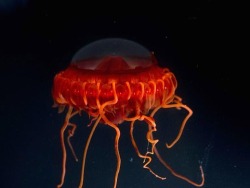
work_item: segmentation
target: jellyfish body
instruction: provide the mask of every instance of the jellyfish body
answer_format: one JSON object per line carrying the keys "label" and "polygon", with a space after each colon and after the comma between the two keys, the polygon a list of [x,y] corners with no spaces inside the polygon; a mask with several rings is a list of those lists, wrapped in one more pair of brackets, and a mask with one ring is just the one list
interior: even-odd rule
{"label": "jellyfish body", "polygon": [[[173,73],[167,68],[160,68],[154,54],[135,42],[124,39],[112,38],[94,42],[79,50],[73,58],[69,67],[55,76],[52,93],[55,104],[61,108],[68,107],[64,124],[61,129],[61,142],[63,153],[61,181],[58,187],[62,187],[64,181],[66,170],[66,153],[64,133],[67,128],[71,127],[68,137],[68,143],[77,161],[76,156],[69,140],[73,135],[77,126],[69,121],[72,117],[82,111],[86,112],[95,121],[87,141],[83,155],[81,179],[78,187],[83,187],[84,177],[84,173],[87,151],[93,134],[98,124],[101,123],[111,127],[116,131],[115,144],[115,152],[117,160],[117,165],[114,180],[114,188],[116,188],[121,164],[121,158],[119,152],[119,142],[120,134],[119,125],[126,121],[131,122],[130,131],[130,135],[132,143],[139,157],[145,160],[144,168],[148,169],[152,174],[161,179],[166,179],[158,175],[148,166],[152,159],[151,156],[155,154],[162,164],[175,176],[186,181],[195,186],[199,187],[204,184],[204,174],[201,166],[202,181],[198,184],[175,172],[162,158],[156,148],[157,139],[154,139],[153,134],[156,130],[156,123],[153,117],[157,111],[162,108],[183,108],[187,110],[188,114],[184,119],[180,127],[180,131],[172,143],[165,145],[169,148],[173,147],[181,137],[184,128],[187,121],[192,114],[192,110],[181,102],[181,98],[174,94],[177,87],[177,82]],[[148,132],[146,136],[149,144],[151,144],[151,150],[144,154],[140,153],[133,135],[134,123],[137,121],[145,121],[148,126]]]}

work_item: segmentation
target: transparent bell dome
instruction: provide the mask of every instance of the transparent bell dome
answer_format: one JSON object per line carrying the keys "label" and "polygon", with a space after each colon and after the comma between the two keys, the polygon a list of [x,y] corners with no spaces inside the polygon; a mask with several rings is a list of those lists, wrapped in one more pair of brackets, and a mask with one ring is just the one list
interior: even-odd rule
{"label": "transparent bell dome", "polygon": [[87,45],[82,48],[73,56],[72,60],[72,64],[77,66],[79,69],[96,70],[105,60],[105,67],[108,63],[109,60],[111,64],[116,62],[122,63],[120,62],[126,63],[129,68],[127,69],[134,69],[137,67],[148,67],[153,64],[152,59],[152,53],[147,49],[143,46],[133,41],[125,39],[117,38],[108,38],[106,39],[102,39],[91,43]]}

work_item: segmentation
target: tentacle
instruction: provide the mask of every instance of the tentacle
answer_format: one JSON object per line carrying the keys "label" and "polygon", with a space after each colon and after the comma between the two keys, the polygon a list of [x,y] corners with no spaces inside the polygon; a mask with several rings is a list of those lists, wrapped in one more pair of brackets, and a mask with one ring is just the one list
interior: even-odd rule
{"label": "tentacle", "polygon": [[179,174],[172,169],[169,164],[168,164],[163,160],[158,151],[156,147],[155,146],[154,151],[155,153],[160,162],[176,177],[181,179],[193,185],[194,186],[198,187],[202,187],[203,186],[205,181],[203,169],[201,165],[200,165],[199,169],[200,167],[201,175],[201,182],[199,183],[197,183],[180,174]]}
{"label": "tentacle", "polygon": [[[200,164],[201,178],[201,182],[199,183],[197,183],[180,174],[176,173],[170,166],[169,164],[165,162],[159,153],[155,145],[153,148],[153,150],[155,154],[159,160],[174,176],[179,178],[197,187],[201,187],[203,186],[205,181],[203,169],[201,165]],[[192,114],[193,113],[189,113],[183,121],[181,127],[181,129],[178,134],[176,140],[175,138],[175,142],[172,143],[172,146],[178,141],[181,136],[183,130],[186,122],[188,119]],[[154,140],[153,135],[154,130],[150,131],[152,128],[153,127],[149,125],[148,128],[149,129],[148,134],[149,139]],[[178,103],[178,108],[179,106],[185,108],[186,106],[180,103]],[[191,109],[187,107],[187,110],[192,112]],[[153,118],[154,113],[151,113],[150,117],[152,116]]]}
{"label": "tentacle", "polygon": [[115,152],[117,160],[117,165],[114,180],[114,186],[112,187],[116,188],[117,186],[118,177],[120,169],[121,164],[121,160],[119,150],[119,144],[120,132],[119,128],[106,117],[105,114],[104,108],[109,105],[113,105],[117,103],[118,99],[115,86],[115,81],[111,81],[113,91],[114,95],[114,99],[110,101],[104,102],[106,103],[100,104],[100,102],[98,98],[97,101],[97,105],[99,105],[99,112],[102,119],[106,124],[115,129],[116,133],[115,140]]}
{"label": "tentacle", "polygon": [[[151,152],[147,152],[147,154],[146,155],[142,155],[139,150],[136,143],[133,135],[134,123],[136,121],[132,121],[130,127],[130,135],[133,146],[136,152],[139,157],[144,159],[146,161],[144,165],[143,164],[143,168],[148,169],[150,173],[151,173],[156,177],[162,180],[166,179],[167,178],[158,175],[149,167],[148,166],[152,160],[152,159],[148,154],[153,152],[154,145],[159,141],[157,140],[153,140],[147,137],[148,142],[152,144],[152,150]],[[152,132],[152,130],[148,130],[151,132]],[[147,135],[151,135],[149,134],[151,133],[147,134]]]}
{"label": "tentacle", "polygon": [[117,186],[118,177],[120,170],[121,163],[121,159],[119,151],[119,145],[120,131],[118,127],[107,119],[105,115],[101,117],[103,118],[102,119],[110,126],[115,129],[116,133],[115,140],[114,149],[115,147],[115,152],[117,160],[117,165],[115,173],[114,182],[114,186],[112,187],[116,188]]}
{"label": "tentacle", "polygon": [[[77,163],[78,159],[75,152],[70,140],[72,136],[73,138],[75,131],[77,127],[76,124],[70,123],[69,121],[68,126],[70,126],[73,128],[68,130],[67,142],[74,158]],[[73,110],[70,116],[70,118],[71,118],[76,115],[81,113],[79,112],[81,111],[76,110],[76,111],[73,112]]]}
{"label": "tentacle", "polygon": [[87,140],[86,146],[85,146],[83,155],[82,164],[81,179],[80,178],[79,188],[82,188],[84,181],[84,177],[85,167],[86,159],[88,148],[94,132],[96,128],[100,121],[101,117],[102,116],[99,116],[96,121],[92,128],[92,129]]}
{"label": "tentacle", "polygon": [[63,153],[62,160],[62,169],[61,180],[60,184],[57,185],[57,188],[61,188],[63,186],[66,172],[66,162],[67,156],[66,149],[64,141],[64,133],[67,128],[69,124],[69,121],[72,116],[73,107],[71,106],[69,106],[68,111],[65,118],[64,123],[61,129],[60,134],[60,138],[62,150],[62,155]]}
{"label": "tentacle", "polygon": [[189,107],[181,103],[176,103],[176,104],[171,106],[178,108],[183,108],[187,110],[188,112],[188,113],[182,122],[178,133],[176,137],[172,142],[173,143],[167,144],[166,142],[166,147],[168,148],[172,148],[179,140],[180,139],[186,124],[186,123],[191,116],[192,116],[193,112]]}
{"label": "tentacle", "polygon": [[67,140],[69,147],[76,162],[78,161],[78,159],[75,152],[70,140],[70,138],[74,136],[75,131],[77,127],[76,128],[76,124],[70,123],[67,125],[72,126],[72,127],[73,128],[68,130],[68,135]]}
{"label": "tentacle", "polygon": [[181,124],[180,129],[176,137],[172,142],[171,144],[167,144],[166,142],[166,147],[168,148],[172,148],[179,140],[180,139],[186,124],[188,120],[192,115],[193,113],[191,109],[186,105],[185,105],[180,101],[183,100],[179,97],[175,95],[173,99],[172,103],[168,104],[169,103],[163,104],[162,104],[158,106],[151,112],[150,117],[154,117],[155,113],[157,113],[158,110],[162,108],[175,108],[179,109],[183,108],[187,110],[188,112],[188,113],[184,119]]}

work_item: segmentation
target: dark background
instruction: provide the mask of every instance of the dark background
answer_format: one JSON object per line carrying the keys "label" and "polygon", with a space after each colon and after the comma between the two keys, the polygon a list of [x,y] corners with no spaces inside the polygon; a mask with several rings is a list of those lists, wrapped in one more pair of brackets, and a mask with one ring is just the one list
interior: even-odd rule
{"label": "dark background", "polygon": [[[59,139],[59,132],[65,114],[57,114],[57,110],[52,108],[53,102],[51,95],[51,91],[54,75],[68,66],[74,53],[83,46],[95,40],[110,37],[118,37],[125,38],[138,42],[154,52],[161,66],[166,66],[176,75],[178,82],[177,94],[183,98],[183,102],[193,109],[194,114],[188,123],[181,140],[172,150],[164,149],[164,143],[173,139],[185,112],[174,110],[161,110],[155,117],[158,129],[156,137],[160,139],[158,146],[164,158],[176,171],[198,182],[200,181],[199,162],[203,165],[206,180],[204,188],[246,188],[250,186],[249,175],[249,107],[248,77],[247,60],[243,58],[245,41],[244,34],[245,30],[241,24],[242,19],[235,4],[221,3],[212,0],[181,2],[164,5],[150,3],[137,7],[133,4],[122,2],[105,6],[97,3],[93,5],[82,5],[76,2],[59,3],[52,3],[48,1],[28,1],[2,0],[0,4],[0,79],[1,83],[0,104],[1,181],[1,187],[8,188],[46,187],[51,188],[55,187],[59,181],[61,170],[61,151]],[[192,186],[181,180],[172,176],[155,158],[151,165],[153,169],[161,175],[166,176],[167,180],[163,181],[159,180],[142,168],[142,160],[137,157],[132,147],[129,136],[129,127],[126,123],[120,126],[122,133],[120,144],[120,151],[122,159],[122,164],[117,187],[121,188],[156,187],[187,188]],[[85,187],[112,187],[116,160],[113,147],[114,131],[109,127],[101,125],[97,129],[90,146],[87,159]],[[90,122],[88,116],[84,114],[72,120],[78,124],[77,132],[72,142],[79,158],[81,158],[84,145],[90,129],[85,126]],[[72,155],[68,152],[68,162],[65,187],[77,187],[80,171],[80,162],[74,162]],[[146,149],[145,135],[146,125],[139,123],[135,131],[135,135],[141,150]]]}

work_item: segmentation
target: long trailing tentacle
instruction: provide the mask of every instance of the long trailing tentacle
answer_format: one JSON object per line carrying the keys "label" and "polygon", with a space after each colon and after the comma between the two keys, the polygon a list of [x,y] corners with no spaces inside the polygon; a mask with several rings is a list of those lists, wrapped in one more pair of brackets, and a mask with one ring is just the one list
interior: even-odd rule
{"label": "long trailing tentacle", "polygon": [[193,112],[188,106],[183,104],[181,101],[182,99],[179,97],[175,95],[172,101],[172,103],[164,103],[160,105],[153,110],[150,115],[150,117],[154,117],[155,114],[159,109],[164,108],[175,108],[179,109],[183,108],[188,111],[188,113],[185,118],[184,118],[182,122],[178,133],[176,137],[172,142],[173,143],[167,144],[166,142],[166,147],[168,148],[172,148],[179,140],[180,139],[183,132],[186,124],[189,118],[192,116]]}
{"label": "long trailing tentacle", "polygon": [[106,124],[113,128],[116,132],[114,148],[115,148],[115,152],[117,160],[117,165],[115,173],[114,182],[114,186],[112,187],[116,188],[117,186],[118,177],[120,170],[121,163],[121,159],[119,151],[119,145],[120,131],[116,124],[115,124],[108,119],[105,115],[105,113],[104,108],[109,105],[113,105],[117,103],[118,99],[115,86],[115,81],[111,81],[113,94],[114,95],[114,99],[110,101],[108,101],[102,104],[100,104],[100,102],[97,98],[97,104],[99,107],[99,112],[102,119]]}
{"label": "long trailing tentacle", "polygon": [[82,164],[81,176],[79,186],[79,188],[82,188],[84,181],[84,177],[85,167],[86,159],[88,148],[94,132],[96,128],[100,121],[101,117],[102,116],[99,116],[96,121],[92,128],[92,129],[87,140],[87,142],[85,146],[83,155]]}
{"label": "long trailing tentacle", "polygon": [[166,142],[166,147],[168,148],[172,148],[179,140],[180,139],[186,124],[189,118],[192,116],[193,112],[187,105],[182,104],[181,100],[182,99],[177,96],[175,96],[174,101],[175,104],[169,105],[163,105],[163,108],[172,108],[174,107],[178,109],[183,108],[186,110],[187,110],[188,114],[186,116],[183,120],[180,127],[179,131],[176,137],[172,142],[173,143],[167,144]]}
{"label": "long trailing tentacle", "polygon": [[[171,104],[164,104],[157,107],[150,115],[150,117],[153,117],[157,111],[161,108],[175,108],[179,109],[183,108],[187,110],[188,112],[187,116],[184,119],[181,124],[179,132],[177,136],[171,144],[166,144],[167,148],[170,148],[174,146],[179,140],[180,139],[187,121],[191,116],[193,112],[192,111],[189,107],[183,104],[182,105],[181,98],[177,96],[174,96],[173,103]],[[204,185],[205,179],[203,169],[201,165],[200,164],[201,178],[201,182],[199,183],[197,183],[178,173],[173,170],[170,166],[170,165],[165,162],[159,153],[156,147],[154,147],[153,150],[155,154],[159,160],[174,176],[179,178],[197,187],[201,187]],[[149,131],[153,128],[150,126],[148,126],[149,132],[149,138],[154,139],[153,136],[153,131]]]}
{"label": "long trailing tentacle", "polygon": [[197,183],[182,175],[176,172],[171,168],[169,164],[168,164],[163,160],[156,147],[154,148],[154,152],[161,163],[171,172],[174,176],[179,178],[197,187],[201,187],[203,186],[205,181],[203,169],[201,165],[199,166],[201,174],[201,182],[199,183]]}
{"label": "long trailing tentacle", "polygon": [[155,145],[158,141],[159,140],[154,140],[149,138],[148,135],[149,135],[155,130],[149,130],[149,134],[148,132],[147,136],[148,144],[149,142],[152,146],[152,150],[151,152],[147,152],[147,154],[146,155],[142,155],[139,150],[135,140],[133,134],[134,125],[135,121],[132,121],[130,125],[130,135],[132,143],[133,146],[136,152],[139,157],[144,159],[145,161],[145,165],[144,163],[143,168],[147,169],[151,173],[156,177],[162,180],[167,179],[164,177],[160,176],[153,171],[148,165],[151,163],[152,159],[150,156],[148,156],[149,153],[153,153],[153,149]]}
{"label": "long trailing tentacle", "polygon": [[115,147],[115,152],[117,160],[117,165],[115,173],[114,182],[114,186],[112,187],[116,188],[117,186],[118,177],[120,169],[121,163],[121,159],[119,151],[119,145],[120,131],[118,127],[106,118],[105,114],[103,117],[102,115],[102,119],[110,126],[115,129],[116,133],[115,140],[114,149]]}
{"label": "long trailing tentacle", "polygon": [[61,180],[60,184],[57,185],[57,188],[61,188],[63,186],[66,172],[66,164],[67,154],[65,145],[64,140],[64,135],[65,131],[67,128],[69,124],[69,121],[72,116],[73,107],[71,106],[69,106],[68,111],[65,118],[64,123],[60,131],[60,139],[62,150],[62,155],[63,153],[62,160],[62,169]]}

